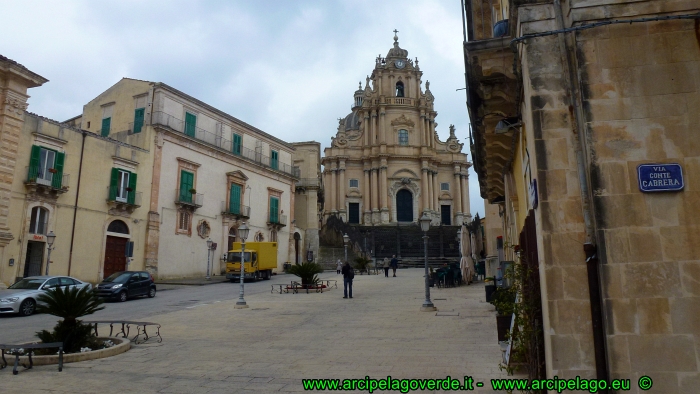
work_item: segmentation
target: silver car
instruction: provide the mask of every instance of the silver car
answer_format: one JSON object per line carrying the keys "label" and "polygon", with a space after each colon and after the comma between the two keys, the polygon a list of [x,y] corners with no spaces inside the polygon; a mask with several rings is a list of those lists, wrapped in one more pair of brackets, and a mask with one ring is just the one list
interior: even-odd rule
{"label": "silver car", "polygon": [[92,284],[67,276],[33,276],[24,278],[11,286],[5,290],[0,290],[0,314],[6,314],[17,313],[21,316],[28,316],[34,313],[36,309],[37,297],[42,294],[47,290],[59,287],[63,287],[70,288],[74,287],[81,288],[85,287],[92,288]]}

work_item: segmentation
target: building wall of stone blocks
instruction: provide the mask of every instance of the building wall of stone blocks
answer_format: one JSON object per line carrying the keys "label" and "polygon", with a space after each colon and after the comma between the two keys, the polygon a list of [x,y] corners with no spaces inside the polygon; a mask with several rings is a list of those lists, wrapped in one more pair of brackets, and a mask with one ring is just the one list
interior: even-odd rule
{"label": "building wall of stone blocks", "polygon": [[[691,380],[697,382],[700,369],[700,297],[700,211],[697,206],[700,201],[700,146],[696,130],[700,120],[700,44],[697,21],[687,20],[606,26],[577,34],[577,59],[580,71],[587,132],[590,137],[591,171],[599,246],[603,259],[603,280],[610,369],[614,375],[633,379],[641,375],[650,375],[669,392],[682,392]],[[682,192],[641,193],[638,186],[637,165],[650,163],[678,163],[682,166],[686,185]]]}

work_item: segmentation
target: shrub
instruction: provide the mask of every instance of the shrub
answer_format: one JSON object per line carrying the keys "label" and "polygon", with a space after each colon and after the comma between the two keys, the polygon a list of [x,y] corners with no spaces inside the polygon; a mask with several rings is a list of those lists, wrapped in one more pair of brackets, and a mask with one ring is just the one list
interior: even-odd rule
{"label": "shrub", "polygon": [[66,289],[59,287],[47,291],[36,299],[40,302],[37,306],[37,312],[50,314],[62,318],[51,332],[43,330],[36,333],[37,337],[44,342],[64,342],[64,351],[68,353],[77,352],[83,347],[95,347],[95,338],[92,334],[91,326],[81,323],[78,318],[95,312],[104,309],[103,300],[98,297],[92,289],[86,287],[81,289],[75,288]]}
{"label": "shrub", "polygon": [[323,272],[323,268],[319,264],[312,262],[304,262],[301,264],[295,264],[290,267],[288,271],[290,273],[297,276],[301,279],[302,285],[318,285],[319,280],[316,274]]}
{"label": "shrub", "polygon": [[355,258],[355,268],[361,271],[362,272],[367,271],[367,268],[370,262],[372,261],[368,258],[362,257],[359,257]]}
{"label": "shrub", "polygon": [[515,307],[515,289],[516,288],[512,287],[508,289],[498,288],[494,291],[492,300],[490,303],[494,305],[499,316],[507,316],[511,315],[514,311]]}

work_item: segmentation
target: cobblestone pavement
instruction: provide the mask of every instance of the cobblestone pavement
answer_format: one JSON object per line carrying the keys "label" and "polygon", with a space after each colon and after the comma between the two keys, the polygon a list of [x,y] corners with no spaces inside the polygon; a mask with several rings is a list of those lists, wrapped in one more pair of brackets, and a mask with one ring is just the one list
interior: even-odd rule
{"label": "cobblestone pavement", "polygon": [[252,391],[265,392],[301,392],[303,378],[405,378],[444,378],[448,376],[462,380],[466,374],[487,385],[475,392],[491,392],[488,379],[507,376],[497,367],[502,357],[496,336],[496,320],[493,306],[485,302],[483,284],[443,289],[431,288],[431,295],[440,312],[420,312],[424,297],[422,269],[402,269],[393,277],[359,275],[355,278],[353,299],[342,299],[342,278],[332,273],[322,273],[322,279],[338,279],[338,289],[310,294],[256,294],[246,297],[249,309],[234,309],[235,300],[218,302],[165,314],[155,315],[147,319],[162,324],[163,343],[136,345],[129,351],[114,357],[64,365],[64,371],[59,373],[55,366],[38,366],[13,376],[10,369],[0,370],[0,393],[231,393]]}

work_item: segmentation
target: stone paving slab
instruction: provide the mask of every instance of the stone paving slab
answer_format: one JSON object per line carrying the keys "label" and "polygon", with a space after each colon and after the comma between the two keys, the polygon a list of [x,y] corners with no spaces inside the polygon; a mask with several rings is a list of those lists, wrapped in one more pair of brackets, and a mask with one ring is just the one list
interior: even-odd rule
{"label": "stone paving slab", "polygon": [[[160,323],[164,343],[137,345],[124,354],[104,359],[64,365],[64,372],[57,372],[54,366],[39,366],[14,376],[6,370],[0,371],[0,392],[15,393],[175,393],[304,392],[301,379],[306,378],[427,378],[444,379],[447,375],[460,380],[467,374],[487,384],[489,379],[507,376],[497,367],[502,357],[496,336],[495,312],[493,306],[485,302],[483,284],[443,289],[430,289],[440,312],[452,311],[451,316],[436,316],[436,312],[420,312],[424,298],[423,269],[403,269],[396,278],[373,275],[355,276],[354,299],[343,299],[341,288],[320,293],[280,294],[261,293],[246,297],[249,309],[235,309],[233,300],[153,316],[148,319]],[[473,392],[494,392],[486,387]]]}

